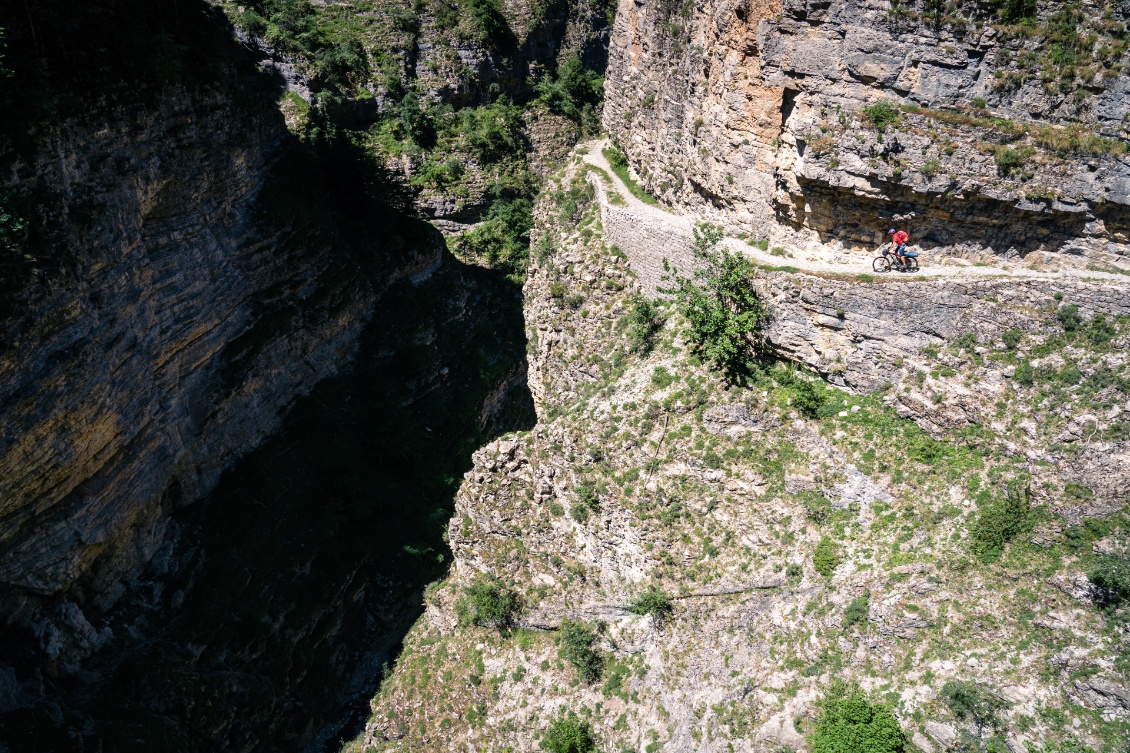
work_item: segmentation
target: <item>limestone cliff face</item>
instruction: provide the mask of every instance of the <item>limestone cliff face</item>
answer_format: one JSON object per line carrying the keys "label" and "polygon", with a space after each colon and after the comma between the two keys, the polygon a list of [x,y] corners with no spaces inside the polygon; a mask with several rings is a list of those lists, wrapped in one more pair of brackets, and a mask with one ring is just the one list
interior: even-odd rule
{"label": "limestone cliff face", "polygon": [[49,656],[67,663],[97,644],[84,617],[68,599],[105,608],[121,591],[116,578],[146,562],[159,544],[170,512],[207,494],[225,469],[276,429],[291,402],[349,362],[375,293],[333,235],[280,210],[271,195],[285,193],[278,150],[285,131],[278,111],[235,101],[234,94],[181,89],[160,96],[157,102],[109,105],[36,131],[33,149],[0,143],[12,166],[3,179],[4,191],[34,201],[33,231],[42,254],[60,258],[59,270],[26,287],[18,299],[18,313],[0,324],[0,582],[7,618],[36,629]]}
{"label": "limestone cliff face", "polygon": [[[1096,1],[1065,11],[1061,4],[1043,3],[1023,32],[980,7],[968,17],[931,15],[931,4],[836,0],[832,2],[745,0],[679,8],[667,3],[621,2],[611,43],[605,125],[629,155],[645,186],[669,203],[699,212],[727,213],[729,225],[795,246],[814,240],[857,248],[876,243],[890,223],[902,222],[927,250],[973,258],[1024,255],[1031,262],[1055,266],[1083,256],[1092,264],[1126,265],[1129,167],[1125,155],[1128,78],[1121,73],[1125,30],[1124,7]],[[1061,65],[1062,28],[1076,29],[1083,40],[1071,50],[1072,66]],[[885,99],[892,122],[879,124],[863,110]]]}

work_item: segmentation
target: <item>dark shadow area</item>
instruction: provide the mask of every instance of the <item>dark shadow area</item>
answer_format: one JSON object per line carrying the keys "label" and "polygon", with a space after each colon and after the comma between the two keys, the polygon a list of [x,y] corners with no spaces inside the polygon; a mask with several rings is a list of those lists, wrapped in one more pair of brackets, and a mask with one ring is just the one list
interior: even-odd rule
{"label": "dark shadow area", "polygon": [[[253,378],[256,349],[298,327],[328,298],[349,296],[361,274],[379,295],[352,370],[296,401],[278,434],[238,462],[207,499],[178,511],[171,520],[163,548],[117,601],[79,581],[69,592],[43,598],[77,602],[112,639],[75,673],[59,671],[44,655],[45,636],[0,625],[0,751],[288,751],[332,749],[363,722],[383,666],[422,610],[422,589],[444,573],[450,558],[444,535],[456,491],[476,447],[503,431],[533,426],[533,403],[525,385],[525,339],[520,290],[501,273],[461,264],[447,253],[436,229],[412,217],[412,193],[363,150],[346,130],[318,111],[304,143],[286,134],[274,104],[279,82],[257,71],[214,8],[197,0],[130,0],[85,4],[72,0],[48,0],[3,10],[8,77],[0,78],[0,170],[42,147],[38,125],[117,108],[145,116],[147,104],[180,97],[191,104],[220,92],[217,102],[279,134],[271,171],[257,201],[262,238],[281,226],[290,232],[276,249],[279,264],[314,247],[331,249],[336,260],[307,299],[264,290],[254,326],[217,356],[216,389],[235,389]],[[0,300],[34,299],[36,285],[82,289],[82,276],[66,257],[65,234],[42,219],[64,201],[55,186],[40,186],[12,200],[26,209],[27,227],[11,246],[1,246]],[[176,479],[166,493],[174,503],[179,493]],[[131,165],[123,158],[121,174],[127,181]],[[111,612],[98,611],[103,599],[114,604]],[[90,204],[90,222],[104,209]],[[43,258],[24,266],[25,253]]]}
{"label": "dark shadow area", "polygon": [[282,432],[237,465],[208,500],[186,509],[173,520],[178,534],[124,601],[113,624],[119,638],[87,668],[100,681],[54,680],[43,705],[0,716],[0,736],[13,750],[216,751],[305,750],[357,734],[383,665],[422,610],[422,589],[444,573],[450,558],[444,534],[456,491],[475,447],[502,431],[533,426],[533,405],[524,382],[524,335],[518,291],[497,273],[462,265],[447,255],[442,266],[418,286],[402,280],[385,293],[370,324],[355,373],[324,383],[293,409]]}

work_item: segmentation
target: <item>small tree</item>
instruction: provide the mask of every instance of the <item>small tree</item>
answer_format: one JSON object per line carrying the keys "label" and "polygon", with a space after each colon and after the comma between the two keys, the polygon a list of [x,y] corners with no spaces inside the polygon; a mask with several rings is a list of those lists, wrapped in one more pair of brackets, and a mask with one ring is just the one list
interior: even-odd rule
{"label": "small tree", "polygon": [[574,712],[570,711],[551,722],[540,743],[541,748],[551,753],[592,753],[597,750],[589,724],[580,719]]}
{"label": "small tree", "polygon": [[948,680],[941,690],[941,698],[957,718],[974,722],[979,727],[998,726],[1001,722],[996,714],[1005,704],[974,684],[958,680]]}
{"label": "small tree", "polygon": [[690,345],[697,354],[723,370],[727,378],[733,382],[740,381],[751,369],[764,344],[762,329],[768,318],[767,310],[750,283],[756,267],[748,258],[718,246],[724,235],[720,227],[700,222],[694,229],[693,253],[698,266],[691,277],[682,276],[664,260],[665,279],[674,283],[672,287],[659,291],[674,295],[679,309],[688,321]]}
{"label": "small tree", "polygon": [[653,586],[642,592],[635,598],[629,608],[636,615],[652,615],[656,623],[662,623],[673,613],[674,609],[669,597],[661,590]]}
{"label": "small tree", "polygon": [[971,533],[971,549],[985,563],[995,562],[999,560],[1007,543],[1017,536],[1030,531],[1033,526],[1030,505],[1030,492],[1027,486],[1013,484],[1008,487],[1003,497],[994,496],[990,490],[984,489],[975,496],[979,507],[979,514]]}
{"label": "small tree", "polygon": [[831,685],[818,705],[820,712],[815,722],[815,729],[809,737],[811,753],[899,753],[905,749],[905,739],[897,720],[886,706],[871,702],[860,688],[837,681]]}
{"label": "small tree", "polygon": [[869,611],[869,593],[865,594],[852,600],[846,608],[844,613],[843,626],[845,630],[853,625],[867,622]]}
{"label": "small tree", "polygon": [[1088,571],[1087,576],[1100,591],[1099,602],[1108,612],[1113,612],[1130,601],[1130,561],[1127,557],[1108,554],[1103,554],[1098,557],[1094,566]]}
{"label": "small tree", "polygon": [[815,549],[813,555],[813,561],[814,569],[820,574],[826,577],[831,576],[835,569],[842,561],[837,547],[834,541],[826,536],[820,540]]}
{"label": "small tree", "polygon": [[630,347],[633,352],[646,354],[654,347],[656,335],[663,324],[663,317],[656,302],[641,295],[636,294],[631,298],[631,308],[627,314],[628,332]]}
{"label": "small tree", "polygon": [[500,582],[480,576],[474,583],[464,589],[465,596],[458,605],[457,610],[460,623],[494,627],[501,633],[508,633],[520,609],[520,599],[517,593]]}
{"label": "small tree", "polygon": [[581,680],[586,683],[592,683],[599,679],[603,670],[604,658],[594,647],[598,637],[596,631],[583,623],[563,620],[560,627],[558,639],[560,657],[569,663],[576,669]]}

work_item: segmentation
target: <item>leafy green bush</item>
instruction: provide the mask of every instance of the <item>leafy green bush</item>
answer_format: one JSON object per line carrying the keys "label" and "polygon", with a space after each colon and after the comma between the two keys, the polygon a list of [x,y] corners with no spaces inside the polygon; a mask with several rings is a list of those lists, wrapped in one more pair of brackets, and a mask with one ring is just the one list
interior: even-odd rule
{"label": "leafy green bush", "polygon": [[1024,333],[1022,330],[1013,328],[1005,332],[1001,336],[1006,348],[1014,351],[1019,344],[1023,337]]}
{"label": "leafy green bush", "polygon": [[0,248],[8,248],[14,246],[23,235],[27,228],[27,223],[15,206],[17,200],[9,193],[0,194]]}
{"label": "leafy green bush", "polygon": [[513,36],[502,10],[499,0],[462,0],[460,7],[470,24],[472,34],[479,43],[493,50],[500,50],[507,46]]}
{"label": "leafy green bush", "polygon": [[1130,601],[1130,561],[1127,557],[1108,554],[1100,554],[1087,574],[1090,580],[1100,591],[1100,604],[1108,611],[1115,611]]}
{"label": "leafy green bush", "polygon": [[1007,543],[1017,536],[1030,531],[1033,525],[1030,508],[1030,493],[1027,486],[1010,485],[1003,496],[996,496],[988,489],[981,490],[976,496],[979,509],[979,514],[971,533],[971,547],[973,552],[982,562],[989,563],[999,560]]}
{"label": "leafy green bush", "polygon": [[1066,332],[1075,332],[1083,322],[1077,306],[1073,304],[1064,304],[1057,309],[1056,317]]}
{"label": "leafy green bush", "polygon": [[1007,23],[1018,23],[1024,20],[1036,18],[1037,13],[1037,0],[992,0],[992,4],[1001,20]]}
{"label": "leafy green bush", "polygon": [[1031,386],[1034,382],[1034,372],[1033,368],[1029,362],[1023,361],[1017,365],[1013,377],[1016,382],[1024,386]]}
{"label": "leafy green bush", "polygon": [[476,581],[464,589],[464,597],[457,606],[457,610],[460,623],[494,627],[502,633],[508,632],[520,610],[520,598],[517,593],[499,581],[480,576]]}
{"label": "leafy green bush", "polygon": [[898,124],[902,117],[901,111],[892,103],[884,99],[863,108],[864,120],[880,133],[884,133],[888,127]]}
{"label": "leafy green bush", "polygon": [[663,389],[667,387],[675,381],[675,376],[670,373],[666,367],[662,366],[656,366],[653,371],[651,379],[652,384],[658,388]]}
{"label": "leafy green bush", "polygon": [[813,555],[813,561],[814,569],[820,574],[826,577],[831,576],[836,568],[842,561],[838,547],[834,541],[826,536],[820,540],[815,549]]}
{"label": "leafy green bush", "polygon": [[863,691],[854,686],[849,686],[837,681],[831,685],[818,705],[820,711],[815,721],[815,730],[809,735],[810,753],[899,753],[905,749],[905,739],[897,720],[886,706],[871,702]]}
{"label": "leafy green bush", "polygon": [[1017,149],[998,145],[993,148],[993,154],[1001,175],[1009,176],[1024,166],[1027,160],[1035,151],[1029,147],[1024,147]]}
{"label": "leafy green bush", "polygon": [[555,76],[545,75],[535,85],[536,99],[555,113],[566,117],[581,125],[584,133],[594,133],[600,129],[596,117],[596,109],[602,100],[604,79],[601,75],[586,68],[577,56],[572,56],[559,66]]}
{"label": "leafy green bush", "polygon": [[801,492],[797,496],[802,502],[805,509],[806,518],[820,525],[830,519],[833,511],[831,503],[825,496],[815,491],[806,490]]}
{"label": "leafy green bush", "polygon": [[768,311],[752,287],[751,280],[756,268],[748,258],[718,246],[725,233],[720,227],[702,223],[695,227],[692,251],[699,265],[691,278],[681,276],[664,261],[665,274],[663,279],[673,281],[674,287],[660,290],[675,296],[677,306],[688,322],[690,344],[695,353],[721,369],[731,382],[742,381],[751,370],[763,347],[762,329],[768,318]]}
{"label": "leafy green bush", "polygon": [[941,690],[941,698],[957,718],[972,722],[982,727],[999,725],[998,711],[1003,708],[1004,703],[973,684],[957,680],[948,680]]}
{"label": "leafy green bush", "polygon": [[637,294],[631,297],[631,307],[627,315],[629,341],[631,350],[637,353],[646,354],[654,347],[656,335],[663,325],[663,318],[658,303],[644,296]]}
{"label": "leafy green bush", "polygon": [[532,209],[529,199],[521,197],[509,199],[498,198],[494,200],[482,221],[471,230],[459,237],[455,242],[455,249],[464,257],[504,271],[515,283],[520,283],[524,277],[528,261],[529,235],[533,224]]}
{"label": "leafy green bush", "polygon": [[635,597],[628,609],[636,615],[652,615],[657,623],[661,623],[673,614],[674,608],[668,596],[661,589],[650,587]]}
{"label": "leafy green bush", "polygon": [[458,130],[467,149],[486,165],[524,154],[527,145],[524,133],[524,124],[521,108],[502,98],[494,103],[475,108],[460,109]]}
{"label": "leafy green bush", "polygon": [[599,679],[604,665],[604,658],[594,647],[598,637],[596,631],[585,624],[563,619],[558,634],[559,655],[576,669],[581,680],[586,683],[592,683]]}
{"label": "leafy green bush", "polygon": [[551,722],[540,743],[541,748],[551,753],[594,753],[597,749],[592,734],[590,725],[570,711]]}
{"label": "leafy green bush", "polygon": [[818,388],[814,382],[797,380],[793,387],[792,405],[796,408],[800,415],[810,418],[817,417],[819,410],[824,403],[825,392],[822,383]]}
{"label": "leafy green bush", "polygon": [[846,629],[854,625],[867,622],[869,611],[869,594],[865,594],[852,600],[845,609],[843,620],[843,628]]}

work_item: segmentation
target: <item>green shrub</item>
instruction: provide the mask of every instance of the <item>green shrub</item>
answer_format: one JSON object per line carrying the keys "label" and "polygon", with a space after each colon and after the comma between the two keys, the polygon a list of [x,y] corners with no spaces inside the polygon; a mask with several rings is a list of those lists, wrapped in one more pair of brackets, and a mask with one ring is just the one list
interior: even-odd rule
{"label": "green shrub", "polygon": [[887,127],[898,124],[902,117],[901,111],[892,103],[884,99],[863,108],[864,120],[880,133],[885,133]]}
{"label": "green shrub", "polygon": [[588,482],[582,482],[576,488],[576,493],[579,501],[591,510],[594,511],[599,508],[600,501],[598,492],[596,486]]}
{"label": "green shrub", "polygon": [[1037,12],[1037,0],[991,0],[1000,19],[1006,23],[1017,23],[1026,19],[1036,18]]}
{"label": "green shrub", "polygon": [[830,501],[823,495],[818,492],[812,491],[804,491],[797,494],[803,504],[807,518],[817,524],[821,524],[829,520],[832,514],[832,506]]}
{"label": "green shrub", "polygon": [[1007,543],[1017,536],[1030,531],[1033,525],[1030,508],[1030,493],[1027,486],[1010,485],[1004,496],[996,496],[988,489],[981,490],[976,496],[979,508],[979,514],[972,531],[971,540],[972,551],[982,562],[989,563],[999,560]]}
{"label": "green shrub", "polygon": [[653,371],[651,379],[652,384],[661,389],[666,388],[675,381],[675,377],[663,366],[656,366]]}
{"label": "green shrub", "polygon": [[958,719],[972,722],[981,727],[999,725],[998,711],[1004,707],[1004,703],[973,684],[957,680],[949,680],[944,685],[941,691],[942,700]]}
{"label": "green shrub", "polygon": [[1008,176],[1020,169],[1034,152],[1033,148],[1027,147],[1016,149],[999,145],[992,148],[993,154],[1001,175]]}
{"label": "green shrub", "polygon": [[663,591],[654,587],[650,587],[635,598],[629,607],[630,611],[638,615],[652,615],[657,623],[662,623],[673,613],[674,609],[670,599]]}
{"label": "green shrub", "polygon": [[1034,382],[1034,370],[1030,363],[1024,361],[1017,365],[1013,377],[1016,382],[1025,386],[1031,386]]}
{"label": "green shrub", "polygon": [[520,610],[520,598],[516,592],[504,585],[501,581],[489,579],[480,575],[476,581],[464,589],[465,596],[458,605],[459,621],[463,624],[471,624],[494,627],[502,633],[508,632]]}
{"label": "green shrub", "polygon": [[632,296],[630,309],[627,315],[629,343],[632,351],[637,353],[646,354],[654,347],[656,335],[663,325],[663,318],[658,303],[644,296],[637,294]]}
{"label": "green shrub", "polygon": [[552,257],[556,250],[551,239],[548,235],[543,235],[533,247],[533,257],[539,265],[545,266]]}
{"label": "green shrub", "polygon": [[579,523],[584,523],[589,518],[590,510],[585,504],[577,503],[570,507],[569,513],[572,518]]}
{"label": "green shrub", "polygon": [[535,86],[536,99],[555,113],[566,117],[581,125],[585,132],[593,132],[594,125],[598,128],[595,118],[596,108],[602,99],[604,79],[600,74],[585,68],[579,57],[574,55],[561,64],[554,75],[544,75]]}
{"label": "green shrub", "polygon": [[852,600],[845,609],[843,620],[843,628],[846,629],[854,625],[867,622],[869,611],[869,594],[865,594]]}
{"label": "green shrub", "polygon": [[530,231],[533,225],[532,208],[529,199],[518,197],[510,199],[495,198],[482,221],[471,230],[459,237],[455,244],[456,250],[466,258],[506,272],[511,281],[519,283],[524,279],[528,256]]}
{"label": "green shrub", "polygon": [[895,717],[886,706],[872,702],[857,686],[849,686],[837,681],[831,685],[818,705],[819,713],[815,721],[815,730],[809,735],[810,753],[899,753],[905,749],[905,738]]}
{"label": "green shrub", "polygon": [[589,724],[578,717],[571,711],[551,722],[540,743],[541,748],[551,753],[594,753],[597,749]]}
{"label": "green shrub", "polygon": [[690,345],[696,354],[722,370],[731,382],[741,381],[751,370],[764,345],[762,329],[768,318],[767,310],[750,283],[755,266],[747,258],[718,246],[725,234],[720,227],[702,223],[695,227],[692,251],[699,264],[691,278],[681,276],[664,261],[666,273],[662,279],[673,281],[674,287],[660,290],[675,296],[677,306],[688,322]]}
{"label": "green shrub", "polygon": [[825,401],[824,397],[826,392],[821,382],[819,388],[815,382],[797,380],[794,385],[792,403],[800,415],[810,418],[817,418],[819,410]]}
{"label": "green shrub", "polygon": [[0,248],[7,248],[14,247],[26,231],[28,226],[26,221],[15,207],[16,201],[15,197],[9,193],[0,194]]}
{"label": "green shrub", "polygon": [[1066,332],[1074,332],[1080,327],[1082,320],[1077,306],[1073,304],[1064,304],[1057,309],[1056,317]]}
{"label": "green shrub", "polygon": [[1024,334],[1022,330],[1013,328],[1005,332],[1001,336],[1006,348],[1010,350],[1015,350],[1023,338]]}
{"label": "green shrub", "polygon": [[836,568],[842,561],[838,547],[834,541],[826,536],[820,540],[815,549],[813,555],[813,561],[814,569],[820,574],[826,577],[831,576]]}
{"label": "green shrub", "polygon": [[1107,346],[1112,339],[1117,335],[1117,329],[1112,323],[1108,322],[1103,314],[1097,313],[1090,321],[1086,329],[1086,336],[1092,345],[1099,347]]}
{"label": "green shrub", "polygon": [[596,631],[583,623],[564,620],[559,630],[558,640],[560,657],[566,661],[576,669],[581,680],[586,683],[592,683],[599,679],[604,665],[604,658],[594,647],[598,637]]}
{"label": "green shrub", "polygon": [[1127,557],[1108,554],[1101,554],[1096,559],[1095,563],[1086,575],[1099,590],[1100,594],[1099,601],[1103,608],[1113,612],[1130,601],[1130,561]]}

